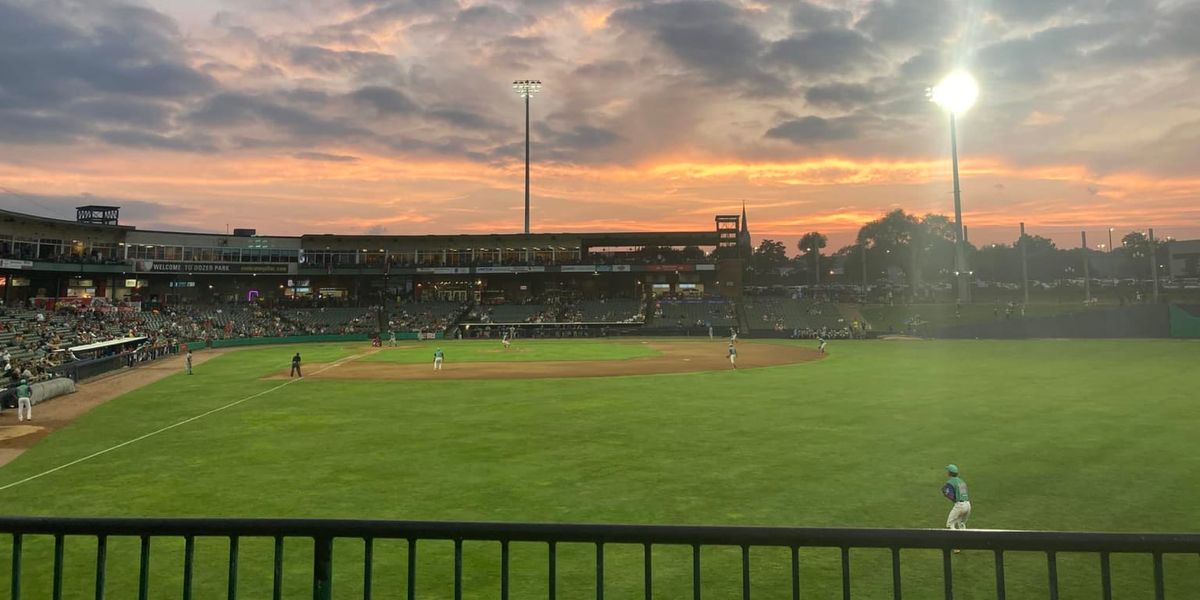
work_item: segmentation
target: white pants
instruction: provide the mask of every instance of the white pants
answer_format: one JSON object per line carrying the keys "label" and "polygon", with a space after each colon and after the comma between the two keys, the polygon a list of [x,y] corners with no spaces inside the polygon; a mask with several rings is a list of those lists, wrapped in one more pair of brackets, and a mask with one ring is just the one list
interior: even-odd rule
{"label": "white pants", "polygon": [[32,420],[32,407],[31,398],[18,398],[18,415],[19,421]]}
{"label": "white pants", "polygon": [[441,370],[442,366],[443,360],[442,358],[435,358],[434,361],[434,370]]}
{"label": "white pants", "polygon": [[729,355],[729,359],[730,363],[736,367],[736,355]]}
{"label": "white pants", "polygon": [[966,524],[971,512],[971,505],[969,501],[963,502],[956,502],[953,506],[948,516],[946,524],[947,528],[954,529],[966,529]]}

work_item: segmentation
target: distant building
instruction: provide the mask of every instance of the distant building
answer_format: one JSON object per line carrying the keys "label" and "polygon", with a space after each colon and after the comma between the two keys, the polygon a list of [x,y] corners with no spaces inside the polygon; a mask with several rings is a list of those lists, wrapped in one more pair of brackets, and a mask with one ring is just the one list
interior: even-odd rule
{"label": "distant building", "polygon": [[1171,278],[1200,278],[1200,240],[1173,240],[1168,245],[1170,255],[1169,262],[1169,272]]}

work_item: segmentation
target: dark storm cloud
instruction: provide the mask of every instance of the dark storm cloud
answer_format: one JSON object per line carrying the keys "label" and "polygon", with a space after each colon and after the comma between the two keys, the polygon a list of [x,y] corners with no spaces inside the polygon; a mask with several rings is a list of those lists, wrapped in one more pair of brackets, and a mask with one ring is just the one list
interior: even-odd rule
{"label": "dark storm cloud", "polygon": [[238,93],[225,92],[209,98],[187,117],[189,121],[199,126],[228,128],[254,124],[264,125],[277,132],[296,138],[339,138],[370,137],[368,131],[342,119],[324,118],[296,108],[280,104],[269,98]]}
{"label": "dark storm cloud", "polygon": [[770,60],[781,66],[806,74],[825,74],[851,71],[867,65],[873,61],[870,41],[857,31],[843,30],[821,30],[805,33],[776,42],[772,45],[768,55]]}
{"label": "dark storm cloud", "polygon": [[[29,143],[64,143],[87,137],[100,126],[112,124],[134,129],[115,134],[117,140],[134,141],[137,137],[148,143],[158,134],[148,130],[167,128],[179,102],[208,92],[217,86],[214,79],[189,67],[180,33],[171,18],[142,7],[105,3],[90,4],[53,0],[45,2],[0,2],[0,136],[8,140]],[[86,13],[86,19],[65,20]]]}
{"label": "dark storm cloud", "polygon": [[498,4],[476,4],[460,10],[453,20],[454,27],[459,32],[504,32],[512,30],[526,24],[527,20],[510,12]]}
{"label": "dark storm cloud", "polygon": [[721,85],[742,84],[752,95],[779,95],[787,92],[788,86],[784,80],[758,66],[758,60],[766,50],[766,44],[758,32],[741,20],[742,11],[721,2],[703,1],[699,2],[674,2],[619,9],[609,16],[608,22],[626,31],[646,34],[667,49],[675,58],[703,75],[708,83]]}
{"label": "dark storm cloud", "polygon": [[545,143],[560,154],[570,155],[579,150],[590,150],[610,146],[622,140],[621,136],[615,132],[608,129],[585,125],[578,125],[566,130],[560,131],[547,126],[538,127],[539,143]]}
{"label": "dark storm cloud", "polygon": [[554,62],[556,58],[547,47],[547,39],[540,36],[531,36],[527,37],[510,35],[501,38],[489,44],[487,48],[490,63],[497,67],[522,70],[527,69],[534,65],[543,65]]}
{"label": "dark storm cloud", "polygon": [[634,75],[634,69],[629,63],[622,60],[605,60],[577,66],[573,73],[576,76],[583,78],[610,79],[630,77]]}
{"label": "dark storm cloud", "polygon": [[126,130],[112,130],[100,132],[97,136],[100,140],[113,145],[135,148],[206,153],[216,152],[217,148],[212,139],[207,136],[167,136],[144,131],[124,129]]}
{"label": "dark storm cloud", "polygon": [[873,0],[869,6],[868,12],[856,24],[856,28],[870,36],[876,42],[892,45],[921,45],[936,44],[947,35],[954,30],[952,18],[955,13],[947,0]]}
{"label": "dark storm cloud", "polygon": [[112,196],[100,196],[87,193],[75,195],[45,195],[7,188],[0,188],[0,208],[54,218],[75,220],[75,207],[91,204],[118,206],[122,209],[121,217],[123,221],[161,219],[168,216],[175,216],[191,211],[185,207]]}
{"label": "dark storm cloud", "polygon": [[805,94],[805,101],[812,106],[841,109],[850,109],[870,103],[877,98],[878,93],[867,85],[856,83],[831,83],[810,87]]}
{"label": "dark storm cloud", "polygon": [[396,89],[380,86],[367,86],[359,89],[352,93],[351,97],[354,101],[371,107],[381,115],[403,115],[415,113],[420,108],[408,96]]}
{"label": "dark storm cloud", "polygon": [[467,108],[459,107],[438,107],[426,111],[425,115],[429,118],[437,120],[460,128],[474,130],[497,130],[505,128],[500,123],[485,115]]}
{"label": "dark storm cloud", "polygon": [[805,145],[822,142],[852,139],[858,135],[857,129],[848,118],[825,119],[814,116],[807,116],[779,124],[766,132],[765,137],[773,139],[785,140],[800,145]]}
{"label": "dark storm cloud", "polygon": [[354,51],[340,51],[332,50],[318,46],[307,45],[293,48],[290,54],[290,59],[293,64],[310,68],[319,71],[333,73],[338,72],[368,70],[378,70],[392,68],[396,65],[394,57],[383,53]]}
{"label": "dark storm cloud", "polygon": [[988,46],[978,52],[977,67],[988,80],[1016,84],[1037,84],[1058,71],[1086,60],[1085,52],[1087,48],[1103,45],[1105,40],[1122,31],[1125,25],[1116,23],[1096,23],[1048,28],[1026,37],[1005,40]]}
{"label": "dark storm cloud", "polygon": [[819,30],[844,27],[849,23],[852,15],[848,10],[827,7],[800,0],[789,10],[789,20],[793,28],[797,30]]}

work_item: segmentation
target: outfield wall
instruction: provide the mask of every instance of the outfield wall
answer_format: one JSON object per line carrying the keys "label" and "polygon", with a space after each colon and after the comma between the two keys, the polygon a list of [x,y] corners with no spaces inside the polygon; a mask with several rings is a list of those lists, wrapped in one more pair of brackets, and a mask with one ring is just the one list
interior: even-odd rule
{"label": "outfield wall", "polygon": [[[294,344],[326,342],[359,342],[372,340],[372,334],[364,333],[357,333],[353,334],[332,334],[274,337],[262,337],[217,339],[207,343],[203,341],[192,341],[185,344],[191,349],[238,347],[265,345]],[[414,340],[419,339],[419,334],[415,332],[396,332],[396,340]],[[440,332],[435,335],[435,339],[441,339],[445,336]]]}
{"label": "outfield wall", "polygon": [[1200,338],[1200,305],[1172,305],[1170,308],[1170,333],[1171,337],[1180,338]]}
{"label": "outfield wall", "polygon": [[1044,317],[1030,317],[992,321],[947,327],[935,332],[933,337],[941,338],[962,339],[1101,338],[1165,338],[1172,337],[1171,305],[1136,305],[1105,309],[1091,309],[1074,313]]}

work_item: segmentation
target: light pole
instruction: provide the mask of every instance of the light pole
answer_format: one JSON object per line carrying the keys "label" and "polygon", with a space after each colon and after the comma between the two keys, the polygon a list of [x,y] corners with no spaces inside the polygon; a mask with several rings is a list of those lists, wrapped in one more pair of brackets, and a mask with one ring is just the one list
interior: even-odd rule
{"label": "light pole", "polygon": [[956,272],[959,302],[970,303],[969,276],[965,250],[965,234],[962,216],[957,153],[956,116],[963,113],[973,105],[979,94],[978,85],[972,76],[964,71],[957,71],[947,76],[936,86],[927,91],[929,99],[949,112],[951,133],[954,203],[955,208],[956,260]]}
{"label": "light pole", "polygon": [[530,98],[541,90],[542,84],[539,80],[518,80],[513,82],[513,90],[524,99],[525,107],[525,205],[524,234],[530,234]]}

